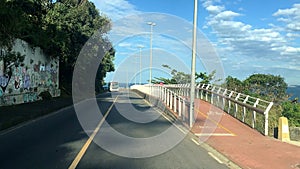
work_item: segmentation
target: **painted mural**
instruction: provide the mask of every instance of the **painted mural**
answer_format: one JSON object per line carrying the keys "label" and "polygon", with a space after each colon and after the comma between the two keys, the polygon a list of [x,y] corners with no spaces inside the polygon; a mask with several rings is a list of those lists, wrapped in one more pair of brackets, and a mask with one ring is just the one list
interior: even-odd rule
{"label": "painted mural", "polygon": [[[0,59],[0,106],[25,103],[40,100],[39,94],[44,91],[48,91],[54,97],[60,96],[59,83],[59,63],[58,59],[51,59],[45,56],[42,50],[38,47],[32,48],[24,41],[17,39],[13,48],[14,52],[19,52],[25,56],[23,63],[16,65],[11,66],[8,70],[4,70],[4,62]],[[6,53],[5,52],[1,52],[0,54]]]}

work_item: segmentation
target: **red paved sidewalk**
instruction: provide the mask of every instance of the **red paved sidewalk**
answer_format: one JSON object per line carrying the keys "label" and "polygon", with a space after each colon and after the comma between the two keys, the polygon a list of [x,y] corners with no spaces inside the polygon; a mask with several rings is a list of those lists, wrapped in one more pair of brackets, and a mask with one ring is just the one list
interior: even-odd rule
{"label": "red paved sidewalk", "polygon": [[[200,100],[195,100],[195,111],[198,112],[196,116],[196,122],[192,130],[195,134],[199,136],[199,139],[204,141],[212,147],[224,155],[239,166],[246,169],[250,168],[253,169],[300,169],[300,147],[286,143],[277,140],[261,134],[248,126],[243,124],[231,116],[225,113],[221,110],[212,106],[208,103]],[[214,133],[210,136],[206,136],[210,133]]]}

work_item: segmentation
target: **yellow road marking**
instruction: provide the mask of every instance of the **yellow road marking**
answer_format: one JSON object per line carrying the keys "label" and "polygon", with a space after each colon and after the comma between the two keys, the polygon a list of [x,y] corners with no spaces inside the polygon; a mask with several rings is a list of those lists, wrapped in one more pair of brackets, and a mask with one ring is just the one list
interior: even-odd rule
{"label": "yellow road marking", "polygon": [[119,94],[114,100],[113,102],[103,117],[100,121],[96,128],[95,129],[92,134],[81,149],[72,163],[69,167],[68,169],[75,169],[85,153],[92,141],[100,129],[100,128],[108,115],[110,112],[113,106],[117,100],[119,96]]}
{"label": "yellow road marking", "polygon": [[223,129],[229,133],[233,136],[236,136],[236,134],[235,134],[231,131],[217,122],[214,120],[208,117],[207,115],[196,109],[195,108],[196,111],[206,118],[214,123],[219,127]]}

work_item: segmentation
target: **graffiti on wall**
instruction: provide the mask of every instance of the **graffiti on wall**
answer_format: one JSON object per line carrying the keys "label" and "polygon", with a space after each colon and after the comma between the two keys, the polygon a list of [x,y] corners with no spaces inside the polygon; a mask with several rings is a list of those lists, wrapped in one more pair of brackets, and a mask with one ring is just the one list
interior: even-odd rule
{"label": "graffiti on wall", "polygon": [[23,64],[13,65],[6,70],[4,70],[4,63],[0,59],[0,105],[15,104],[31,102],[35,101],[39,99],[39,93],[45,91],[49,91],[51,95],[55,97],[60,95],[58,80],[58,73],[59,65],[58,60],[51,60],[46,57],[39,52],[35,52],[34,49],[28,46],[22,40],[22,48],[27,48],[23,50],[25,57]]}

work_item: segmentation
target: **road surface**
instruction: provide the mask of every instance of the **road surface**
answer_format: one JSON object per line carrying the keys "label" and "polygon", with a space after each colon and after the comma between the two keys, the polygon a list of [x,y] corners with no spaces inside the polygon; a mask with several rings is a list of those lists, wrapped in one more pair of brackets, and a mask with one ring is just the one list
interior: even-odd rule
{"label": "road surface", "polygon": [[[154,138],[175,126],[161,114],[157,109],[152,107],[143,99],[134,93],[120,92],[115,93],[106,93],[97,98],[98,107],[103,116],[92,117],[94,108],[90,107],[89,101],[80,104],[86,104],[81,112],[76,114],[73,106],[69,107],[47,116],[10,130],[5,131],[0,133],[0,169],[61,169],[68,168],[89,169],[106,168],[110,169],[126,168],[130,169],[181,168],[194,168],[217,169],[228,168],[210,153],[198,145],[194,137],[188,133],[182,137],[184,139],[177,144],[172,145],[171,137],[163,138],[161,143],[157,144],[155,141],[151,143],[147,138]],[[129,137],[147,141],[135,145],[134,142],[120,140],[110,134],[110,129]],[[171,134],[181,136],[184,130],[178,129]],[[161,154],[154,154],[158,152],[162,150]],[[86,112],[87,116],[81,116]],[[154,121],[149,121],[154,117]],[[80,123],[84,124],[83,128]]]}

